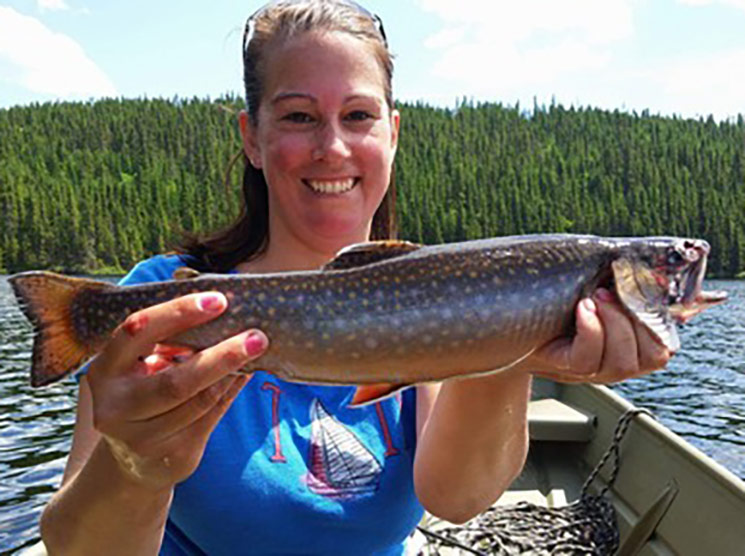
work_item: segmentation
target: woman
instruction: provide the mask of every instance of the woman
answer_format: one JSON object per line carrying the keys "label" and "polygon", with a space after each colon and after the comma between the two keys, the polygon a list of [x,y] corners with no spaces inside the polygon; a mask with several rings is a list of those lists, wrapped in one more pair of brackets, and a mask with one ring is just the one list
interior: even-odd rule
{"label": "woman", "polygon": [[[601,290],[577,307],[577,335],[572,339],[556,341],[510,372],[435,385],[420,385],[398,397],[359,410],[346,409],[353,388],[290,384],[258,371],[251,379],[231,374],[264,351],[268,341],[261,331],[252,330],[193,355],[158,343],[220,314],[228,304],[223,295],[211,293],[188,296],[141,311],[127,319],[82,379],[74,441],[61,488],[46,508],[41,522],[44,541],[53,553],[279,553],[402,554],[406,538],[425,510],[461,523],[489,506],[519,473],[527,452],[526,412],[531,380],[529,370],[566,381],[615,381],[663,366],[670,355],[620,311],[609,292]],[[391,87],[392,64],[381,22],[355,3],[330,1],[270,3],[249,18],[243,43],[247,109],[239,118],[246,164],[244,183],[245,209],[235,227],[208,240],[192,242],[183,256],[156,257],[137,266],[123,282],[130,283],[166,279],[184,262],[201,269],[255,273],[313,269],[329,261],[344,245],[392,235],[395,192],[391,179],[400,118],[393,106]]]}

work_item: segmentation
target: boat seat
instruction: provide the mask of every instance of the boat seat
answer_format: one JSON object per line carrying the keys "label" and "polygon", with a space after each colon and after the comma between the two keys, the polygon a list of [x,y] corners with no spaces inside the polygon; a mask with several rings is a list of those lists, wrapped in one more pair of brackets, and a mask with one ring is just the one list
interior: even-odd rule
{"label": "boat seat", "polygon": [[561,488],[553,488],[546,494],[537,489],[529,490],[511,490],[505,491],[495,504],[499,506],[505,506],[514,505],[519,503],[526,502],[539,506],[549,508],[565,507],[568,503],[566,491]]}
{"label": "boat seat", "polygon": [[596,416],[553,398],[534,400],[529,403],[528,412],[528,419],[530,438],[535,441],[584,442],[591,440],[595,432]]}

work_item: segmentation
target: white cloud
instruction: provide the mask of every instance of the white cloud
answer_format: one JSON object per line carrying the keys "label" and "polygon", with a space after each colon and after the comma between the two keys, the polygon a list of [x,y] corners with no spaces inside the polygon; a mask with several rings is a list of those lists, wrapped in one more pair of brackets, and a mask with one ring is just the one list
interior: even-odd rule
{"label": "white cloud", "polygon": [[602,2],[595,0],[521,0],[495,0],[487,3],[482,0],[416,0],[421,8],[439,16],[448,27],[465,24],[470,25],[478,38],[492,42],[515,42],[541,33],[564,32],[579,33],[592,42],[599,43],[611,42],[628,36],[632,31],[632,0],[606,0]]}
{"label": "white cloud", "polygon": [[586,45],[570,39],[549,46],[522,51],[509,45],[485,53],[483,44],[474,43],[458,45],[447,50],[433,68],[433,72],[441,79],[446,78],[458,82],[463,89],[478,97],[492,97],[495,93],[504,98],[513,99],[520,91],[532,88],[536,90],[546,83],[554,82],[565,74],[582,70],[594,70],[602,68],[607,62],[607,54],[591,49]]}
{"label": "white cloud", "polygon": [[[673,47],[676,40],[685,41],[685,37],[663,32],[650,36],[650,21],[635,30],[634,17],[651,17],[644,0],[497,0],[488,3],[481,0],[416,0],[421,9],[439,17],[442,25],[423,43],[435,57],[428,73],[440,84],[435,94],[426,90],[414,91],[410,98],[429,98],[447,104],[464,95],[479,100],[493,100],[531,107],[535,98],[540,105],[554,100],[565,105],[590,105],[609,109],[640,110],[691,117],[713,115],[720,120],[745,111],[745,63],[745,40],[735,40],[729,49],[696,51],[687,44],[679,49]],[[726,5],[745,9],[745,0],[676,0],[677,4]],[[672,19],[676,17],[674,3],[665,14]]]}
{"label": "white cloud", "polygon": [[424,44],[425,48],[436,49],[447,48],[460,42],[463,38],[466,28],[465,26],[454,28],[447,28],[427,38]]}
{"label": "white cloud", "polygon": [[37,0],[37,4],[40,10],[45,11],[61,11],[70,9],[64,0]]}
{"label": "white cloud", "polygon": [[725,5],[743,10],[745,10],[745,0],[677,0],[680,4],[695,6],[707,6],[719,4]]}
{"label": "white cloud", "polygon": [[647,76],[650,84],[657,84],[663,96],[682,113],[692,115],[707,115],[711,113],[720,118],[739,113],[745,113],[745,75],[741,70],[745,65],[745,47],[724,51],[678,61],[670,65],[651,70]]}
{"label": "white cloud", "polygon": [[106,75],[87,55],[81,46],[69,36],[54,32],[36,19],[19,13],[11,8],[0,6],[0,61],[8,63],[16,70],[10,75],[0,79],[11,82],[35,93],[50,94],[60,98],[84,98],[106,96],[117,96],[116,88]]}
{"label": "white cloud", "polygon": [[510,98],[529,85],[535,89],[568,75],[583,71],[598,71],[610,63],[614,45],[633,35],[633,0],[520,0],[499,0],[486,3],[482,0],[417,0],[422,9],[435,14],[443,20],[443,28],[426,40],[425,46],[439,53],[439,60],[434,64],[432,72],[436,78],[456,81],[462,89],[479,96]]}

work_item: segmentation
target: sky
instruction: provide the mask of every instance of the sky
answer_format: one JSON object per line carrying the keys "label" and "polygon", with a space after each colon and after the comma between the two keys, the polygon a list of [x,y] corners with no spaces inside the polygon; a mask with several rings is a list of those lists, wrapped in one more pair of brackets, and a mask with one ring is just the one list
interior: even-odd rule
{"label": "sky", "polygon": [[[453,107],[462,99],[497,102],[529,108],[554,102],[568,106],[585,106],[697,118],[712,115],[719,121],[745,114],[745,0],[381,0],[362,2],[381,17],[395,58],[394,95],[399,101],[422,101],[431,105]],[[262,2],[241,0],[128,0],[124,3],[99,0],[0,0],[0,109],[35,102],[99,99],[103,97],[185,97],[216,98],[227,93],[241,94],[240,43],[244,21]]]}

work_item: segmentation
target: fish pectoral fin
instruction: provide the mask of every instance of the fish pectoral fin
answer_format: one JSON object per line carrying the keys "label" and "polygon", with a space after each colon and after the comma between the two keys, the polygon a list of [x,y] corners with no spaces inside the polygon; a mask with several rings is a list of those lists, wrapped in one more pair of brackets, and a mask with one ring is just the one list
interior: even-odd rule
{"label": "fish pectoral fin", "polygon": [[612,262],[616,292],[623,306],[640,322],[651,332],[653,336],[671,352],[676,352],[680,346],[680,340],[672,317],[667,304],[667,288],[660,283],[651,271],[647,267],[622,258]]}
{"label": "fish pectoral fin", "polygon": [[351,407],[360,407],[371,404],[392,396],[409,386],[409,384],[391,383],[380,383],[378,384],[373,384],[358,386],[349,405]]}
{"label": "fish pectoral fin", "polygon": [[180,267],[174,270],[172,277],[175,280],[188,280],[197,278],[201,276],[201,273],[198,271],[189,267],[183,266],[185,267]]}
{"label": "fish pectoral fin", "polygon": [[336,254],[335,258],[324,266],[322,270],[341,270],[364,266],[379,261],[398,257],[419,249],[423,246],[406,241],[394,240],[382,240],[351,245],[341,250]]}

